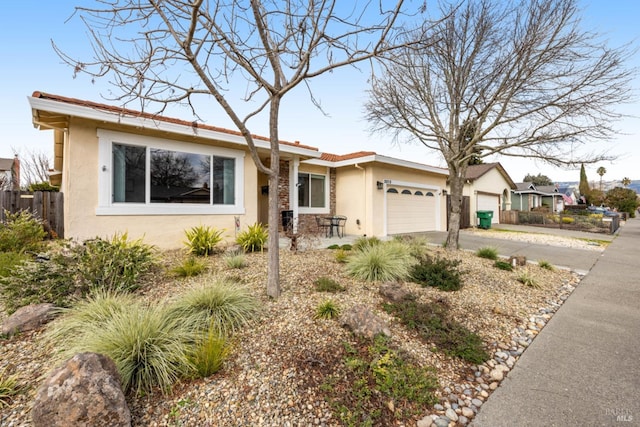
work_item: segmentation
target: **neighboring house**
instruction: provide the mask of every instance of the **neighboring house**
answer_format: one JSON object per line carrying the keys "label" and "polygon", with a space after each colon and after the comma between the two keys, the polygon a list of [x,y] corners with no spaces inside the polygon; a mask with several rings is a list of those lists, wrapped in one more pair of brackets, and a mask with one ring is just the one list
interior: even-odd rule
{"label": "neighboring house", "polygon": [[564,205],[574,205],[578,204],[578,198],[579,200],[578,193],[579,195],[578,185],[572,184],[570,185],[561,185],[557,187],[558,193],[563,196]]}
{"label": "neighboring house", "polygon": [[13,159],[0,158],[0,191],[6,191],[11,190],[16,191],[20,190],[20,162],[17,154]]}
{"label": "neighboring house", "polygon": [[463,196],[469,196],[469,204],[470,224],[478,225],[477,211],[493,211],[492,223],[500,223],[500,211],[511,210],[511,191],[517,188],[515,184],[500,163],[485,163],[487,164],[469,165],[465,177],[465,185],[463,191]]}
{"label": "neighboring house", "polygon": [[[203,223],[225,231],[227,239],[233,239],[237,232],[256,222],[267,223],[268,177],[257,170],[244,139],[239,132],[36,91],[29,99],[34,125],[43,130],[53,130],[55,183],[65,196],[64,209],[65,237],[81,239],[127,232],[131,238],[144,237],[145,241],[163,248],[180,247],[184,239],[184,230]],[[348,217],[345,230],[349,234],[380,236],[402,233],[445,229],[445,214],[444,192],[447,170],[364,152],[341,156],[320,153],[318,149],[297,143],[280,142],[280,181],[278,196],[281,213],[292,216],[295,226],[302,230],[315,229],[315,216],[344,215]],[[268,138],[254,136],[259,155],[267,165],[270,154]]]}
{"label": "neighboring house", "polygon": [[560,193],[557,187],[553,185],[545,186],[535,186],[532,182],[516,183],[517,189],[513,191],[512,202],[512,210],[529,211],[545,208],[551,212],[562,212],[565,204],[563,194]]}

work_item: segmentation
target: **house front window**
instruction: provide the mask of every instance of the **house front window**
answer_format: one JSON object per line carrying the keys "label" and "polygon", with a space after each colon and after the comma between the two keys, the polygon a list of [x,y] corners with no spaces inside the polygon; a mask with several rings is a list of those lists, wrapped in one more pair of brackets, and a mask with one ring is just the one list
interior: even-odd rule
{"label": "house front window", "polygon": [[315,208],[326,208],[326,177],[327,176],[307,173],[299,173],[298,178],[298,207]]}
{"label": "house front window", "polygon": [[99,157],[101,164],[99,179],[99,206],[96,214],[239,214],[244,213],[242,195],[238,193],[242,188],[244,152],[240,151],[160,139],[103,130],[99,130]]}

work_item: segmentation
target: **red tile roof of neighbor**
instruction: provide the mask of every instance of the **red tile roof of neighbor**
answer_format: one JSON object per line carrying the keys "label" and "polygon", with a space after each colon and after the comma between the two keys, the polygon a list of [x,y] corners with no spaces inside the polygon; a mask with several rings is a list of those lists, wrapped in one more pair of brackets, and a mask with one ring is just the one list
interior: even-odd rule
{"label": "red tile roof of neighbor", "polygon": [[[191,122],[179,119],[164,116],[157,114],[148,113],[110,105],[52,94],[38,91],[34,91],[31,97],[42,99],[55,101],[96,109],[119,114],[166,122],[201,129],[219,132],[237,136],[242,136],[241,132],[219,127],[207,125],[193,121]],[[297,140],[296,142],[280,141],[281,144],[319,151],[318,148],[300,144]],[[251,134],[254,139],[269,141],[268,137]]]}
{"label": "red tile roof of neighbor", "polygon": [[376,153],[371,151],[360,151],[343,155],[339,155],[328,153],[322,153],[320,159],[322,160],[334,162],[348,160],[363,157],[369,156],[376,155]]}

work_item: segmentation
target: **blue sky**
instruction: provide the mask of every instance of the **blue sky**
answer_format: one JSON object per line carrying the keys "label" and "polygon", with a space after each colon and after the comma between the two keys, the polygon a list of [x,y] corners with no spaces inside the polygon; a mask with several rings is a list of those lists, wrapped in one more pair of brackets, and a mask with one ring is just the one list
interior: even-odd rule
{"label": "blue sky", "polygon": [[[21,0],[4,4],[0,20],[0,57],[2,61],[0,68],[0,122],[4,135],[0,148],[0,157],[12,157],[14,149],[24,153],[31,151],[50,154],[52,147],[52,133],[33,129],[27,97],[37,90],[60,95],[101,102],[110,89],[106,79],[93,82],[86,76],[80,75],[74,79],[70,68],[63,64],[51,47],[51,38],[67,51],[77,53],[88,52],[89,46],[85,29],[77,18],[66,22],[77,3],[90,4],[88,0],[67,1]],[[445,166],[438,154],[417,146],[391,144],[387,136],[368,134],[368,125],[363,118],[363,104],[366,98],[367,76],[366,70],[343,69],[313,81],[311,87],[328,115],[324,115],[314,107],[303,90],[295,91],[285,97],[280,118],[280,137],[285,140],[294,141],[317,147],[322,151],[340,154],[363,150],[437,166]],[[613,47],[629,42],[640,43],[640,26],[636,23],[640,12],[640,3],[636,0],[581,0],[584,26],[605,35]],[[606,145],[606,149],[620,157],[616,161],[587,166],[587,174],[590,180],[597,180],[596,167],[603,166],[608,170],[603,179],[640,178],[640,118],[628,118],[616,126],[625,133]],[[558,168],[527,160],[518,160],[506,157],[497,157],[486,161],[500,161],[515,182],[519,182],[528,173],[543,173],[556,181],[579,180],[579,170]],[[207,124],[233,128],[229,120],[217,110],[212,101],[212,106],[201,113]],[[621,107],[623,113],[640,115],[640,97],[635,104]],[[192,120],[191,114],[186,109],[172,111],[171,116]],[[256,122],[251,128],[252,132],[267,135],[266,124]],[[636,54],[631,65],[640,68],[640,54]],[[634,90],[640,93],[640,76],[634,81]],[[593,145],[598,152],[603,145]]]}

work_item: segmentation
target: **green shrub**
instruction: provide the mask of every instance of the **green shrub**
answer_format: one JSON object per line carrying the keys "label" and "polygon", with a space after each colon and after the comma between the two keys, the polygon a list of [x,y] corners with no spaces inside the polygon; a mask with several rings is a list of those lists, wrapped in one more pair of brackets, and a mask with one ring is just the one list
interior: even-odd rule
{"label": "green shrub", "polygon": [[10,403],[11,399],[19,393],[20,389],[18,385],[18,379],[17,375],[9,375],[6,366],[0,373],[0,408]]}
{"label": "green shrub", "polygon": [[340,249],[340,245],[336,244],[332,244],[327,247],[327,249],[334,250]]}
{"label": "green shrub", "polygon": [[575,219],[571,217],[562,217],[562,223],[565,224],[573,224],[575,221]]}
{"label": "green shrub", "polygon": [[29,184],[28,191],[32,192],[41,191],[58,192],[60,187],[52,185],[48,182],[41,182],[39,183],[34,183],[30,185]]}
{"label": "green shrub", "polygon": [[502,270],[509,271],[513,271],[513,266],[508,262],[497,260],[496,260],[494,264],[495,267]]}
{"label": "green shrub", "polygon": [[0,223],[0,252],[6,252],[11,251],[20,253],[29,252],[36,252],[42,248],[44,239],[46,234],[41,221],[33,216],[29,211],[22,210],[16,213],[12,213],[5,211],[5,219],[4,223]]}
{"label": "green shrub", "polygon": [[3,298],[3,303],[8,314],[15,312],[20,307],[31,304],[46,303],[52,303],[60,307],[69,306],[75,294],[83,295],[83,288],[76,282],[74,260],[70,257],[54,253],[40,255],[37,261],[27,261],[13,267],[5,277],[0,277],[0,294]]}
{"label": "green shrub", "polygon": [[538,263],[539,267],[551,271],[555,270],[554,269],[553,265],[547,261],[543,260],[540,260]]}
{"label": "green shrub", "polygon": [[351,251],[352,249],[352,245],[350,244],[342,244],[339,249],[343,250],[344,251]]}
{"label": "green shrub", "polygon": [[[330,405],[337,414],[341,425],[351,426],[396,425],[399,419],[420,417],[425,408],[438,402],[435,392],[438,387],[438,380],[434,369],[430,367],[422,367],[412,362],[404,352],[392,347],[388,339],[382,335],[377,335],[372,343],[361,340],[354,345],[344,343],[346,355],[342,359],[347,372],[326,377],[321,389],[326,392]],[[387,410],[390,401],[394,406],[393,412]]]}
{"label": "green shrub", "polygon": [[423,340],[432,342],[447,355],[460,358],[474,364],[479,364],[488,360],[489,356],[480,337],[452,319],[448,318],[447,311],[448,307],[444,305],[435,303],[425,304],[412,300],[408,300],[397,303],[388,303],[384,304],[385,311],[399,318],[403,324],[409,328],[418,332]]}
{"label": "green shrub", "polygon": [[326,320],[337,318],[339,315],[341,310],[336,304],[336,303],[331,300],[326,300],[317,306],[315,310],[315,314],[314,318],[317,319],[328,319]]}
{"label": "green shrub", "polygon": [[197,339],[192,349],[188,354],[188,358],[194,370],[200,378],[206,378],[219,371],[230,354],[232,350],[232,345],[228,338],[219,335],[215,327],[211,327]]}
{"label": "green shrub", "polygon": [[456,291],[462,288],[461,272],[456,268],[460,263],[460,261],[437,257],[423,256],[420,260],[418,264],[412,266],[410,270],[410,276],[411,280],[424,286],[429,286],[436,287],[443,291]]}
{"label": "green shrub", "polygon": [[330,278],[325,277],[321,277],[315,280],[315,290],[319,292],[329,292],[333,293],[338,292],[343,292],[347,289],[342,286],[334,280]]}
{"label": "green shrub", "polygon": [[528,287],[539,289],[541,287],[540,286],[537,281],[530,273],[526,271],[522,271],[518,276],[517,279],[518,281]]}
{"label": "green shrub", "polygon": [[85,241],[83,246],[76,247],[75,252],[78,259],[77,267],[80,281],[88,288],[99,288],[107,290],[116,290],[133,291],[139,287],[139,278],[153,268],[156,264],[152,246],[143,243],[141,239],[129,241],[127,233],[114,235],[109,241],[99,238]]}
{"label": "green shrub", "polygon": [[30,257],[24,253],[10,252],[0,252],[0,277],[5,277],[9,275],[11,271],[30,259]]}
{"label": "green shrub", "polygon": [[498,252],[497,248],[491,247],[481,247],[483,248],[479,248],[476,252],[476,255],[479,257],[492,260],[497,260],[498,258]]}
{"label": "green shrub", "polygon": [[193,257],[188,257],[190,258],[185,259],[181,264],[175,267],[171,271],[179,277],[189,277],[196,276],[200,274],[204,271],[206,267],[205,263]]}
{"label": "green shrub", "polygon": [[224,258],[226,265],[230,268],[239,269],[243,268],[247,266],[247,261],[244,253],[240,252],[236,252],[232,251],[225,254]]}
{"label": "green shrub", "polygon": [[184,231],[187,239],[185,243],[189,249],[189,252],[197,256],[207,256],[211,254],[216,250],[216,246],[223,240],[222,236],[223,230],[217,230],[211,226],[200,225]]}
{"label": "green shrub", "polygon": [[246,252],[253,252],[262,251],[268,239],[268,230],[260,223],[256,223],[256,224],[249,226],[248,229],[242,232],[237,236],[236,241],[243,249]]}
{"label": "green shrub", "polygon": [[367,248],[378,245],[383,242],[379,238],[375,237],[368,237],[364,236],[356,239],[352,246],[352,250],[356,251],[360,251]]}
{"label": "green shrub", "polygon": [[336,250],[335,254],[334,255],[334,259],[339,263],[346,263],[348,259],[348,255],[346,251],[345,250],[340,248],[341,249]]}
{"label": "green shrub", "polygon": [[346,265],[348,274],[358,279],[368,281],[384,281],[404,279],[409,275],[409,271],[415,259],[410,254],[407,245],[395,241],[391,241],[383,244],[375,244],[368,246],[363,246],[350,257]]}
{"label": "green shrub", "polygon": [[233,282],[217,279],[210,283],[192,287],[170,304],[169,310],[172,316],[186,319],[185,322],[191,325],[193,329],[201,332],[208,331],[212,324],[220,335],[228,336],[253,320],[259,312],[259,302],[254,296],[251,290]]}

